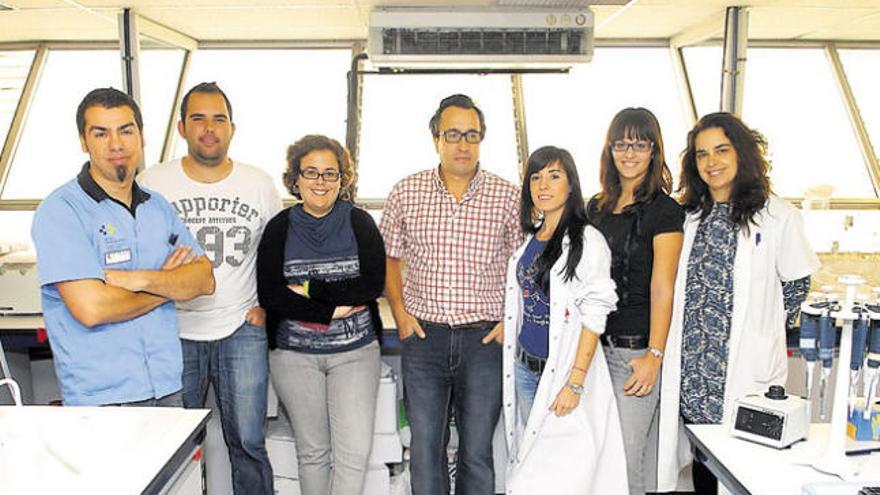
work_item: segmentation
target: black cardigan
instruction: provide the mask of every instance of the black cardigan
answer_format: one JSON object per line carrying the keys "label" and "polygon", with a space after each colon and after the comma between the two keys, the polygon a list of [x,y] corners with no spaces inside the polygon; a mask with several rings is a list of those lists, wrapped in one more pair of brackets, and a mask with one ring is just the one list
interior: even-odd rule
{"label": "black cardigan", "polygon": [[381,337],[382,325],[376,300],[383,292],[385,280],[385,254],[384,243],[373,219],[369,214],[358,208],[351,209],[351,224],[358,247],[360,277],[333,282],[310,279],[308,298],[295,293],[288,288],[288,282],[283,273],[284,261],[284,251],[289,224],[289,208],[283,210],[270,220],[264,231],[258,248],[257,265],[257,288],[260,305],[266,310],[269,349],[275,349],[278,324],[285,318],[316,323],[329,324],[336,306],[348,306],[367,305],[377,334]]}

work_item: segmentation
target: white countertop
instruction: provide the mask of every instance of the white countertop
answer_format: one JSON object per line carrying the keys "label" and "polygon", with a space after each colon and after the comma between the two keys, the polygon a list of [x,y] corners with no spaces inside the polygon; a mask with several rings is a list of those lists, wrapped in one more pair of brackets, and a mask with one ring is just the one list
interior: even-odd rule
{"label": "white countertop", "polygon": [[[802,486],[808,483],[829,482],[841,482],[839,477],[818,472],[808,464],[824,452],[829,424],[811,424],[809,439],[786,449],[779,450],[733,437],[729,434],[729,425],[688,425],[687,427],[710,452],[715,461],[721,464],[747,490],[754,495],[802,495]],[[850,464],[860,472],[851,480],[877,481],[880,477],[880,454],[876,453],[870,455],[852,456],[847,458]]]}
{"label": "white countertop", "polygon": [[38,328],[45,328],[45,324],[42,315],[0,315],[0,331],[9,330],[13,331],[28,330],[34,330]]}
{"label": "white countertop", "polygon": [[1,406],[0,411],[0,493],[128,494],[142,493],[180,449],[191,449],[196,433],[206,425],[209,410],[170,408],[73,407],[29,406],[21,407]]}

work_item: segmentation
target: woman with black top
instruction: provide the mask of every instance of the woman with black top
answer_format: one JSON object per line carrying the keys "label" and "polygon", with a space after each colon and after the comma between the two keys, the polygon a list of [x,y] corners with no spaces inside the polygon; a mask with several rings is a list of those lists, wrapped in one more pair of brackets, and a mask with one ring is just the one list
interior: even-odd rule
{"label": "woman with black top", "polygon": [[600,176],[602,191],[590,200],[587,209],[590,223],[603,233],[612,251],[611,275],[617,285],[618,308],[608,316],[607,328],[601,339],[607,358],[619,410],[625,446],[630,494],[645,494],[645,464],[649,430],[657,410],[659,391],[657,385],[672,313],[674,283],[682,242],[683,209],[669,196],[672,185],[671,174],[665,161],[662,136],[657,118],[645,108],[628,108],[619,112],[610,123],[601,157]]}
{"label": "woman with black top", "polygon": [[257,264],[259,301],[267,312],[272,382],[292,422],[298,459],[300,488],[304,495],[359,495],[362,491],[372,439],[380,363],[378,336],[381,326],[376,300],[384,289],[385,255],[383,242],[372,217],[349,201],[354,176],[349,154],[337,141],[320,135],[308,135],[289,147],[284,182],[290,192],[303,202],[278,213],[267,225],[259,247]]}

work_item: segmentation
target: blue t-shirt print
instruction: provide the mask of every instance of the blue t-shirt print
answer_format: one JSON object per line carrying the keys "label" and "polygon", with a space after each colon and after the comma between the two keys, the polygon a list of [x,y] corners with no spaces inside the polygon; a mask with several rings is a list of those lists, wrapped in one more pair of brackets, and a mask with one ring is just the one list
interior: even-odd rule
{"label": "blue t-shirt print", "polygon": [[529,242],[517,265],[516,273],[522,299],[523,316],[522,321],[522,327],[519,334],[519,343],[529,354],[546,358],[548,354],[549,308],[549,298],[539,286],[537,279],[537,269],[535,262],[546,246],[546,241],[541,241],[534,237]]}

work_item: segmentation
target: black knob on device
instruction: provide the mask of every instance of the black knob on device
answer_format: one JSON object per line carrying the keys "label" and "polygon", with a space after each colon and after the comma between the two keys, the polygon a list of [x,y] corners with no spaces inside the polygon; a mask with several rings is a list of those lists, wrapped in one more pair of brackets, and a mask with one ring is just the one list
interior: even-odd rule
{"label": "black knob on device", "polygon": [[766,398],[773,400],[784,400],[788,397],[786,396],[784,387],[779,385],[771,385],[768,391],[764,394]]}

